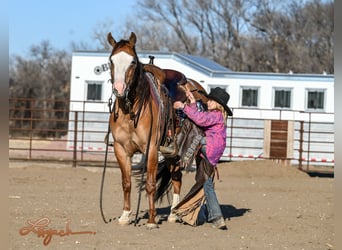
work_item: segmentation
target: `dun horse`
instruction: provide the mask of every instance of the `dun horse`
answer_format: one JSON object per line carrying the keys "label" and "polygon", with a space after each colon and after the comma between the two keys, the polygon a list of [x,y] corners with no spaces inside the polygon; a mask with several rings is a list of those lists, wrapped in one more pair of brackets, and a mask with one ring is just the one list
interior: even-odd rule
{"label": "dun horse", "polygon": [[[110,119],[110,126],[114,143],[114,150],[121,172],[123,195],[123,211],[118,221],[122,225],[131,224],[130,216],[132,212],[131,199],[132,177],[132,156],[136,153],[142,153],[146,172],[145,190],[148,197],[149,209],[147,227],[151,229],[157,227],[155,202],[172,182],[173,188],[173,207],[178,204],[181,185],[181,170],[177,164],[177,158],[168,158],[162,165],[158,160],[159,147],[164,144],[170,131],[174,131],[175,127],[174,118],[174,112],[172,108],[172,102],[176,100],[186,100],[183,87],[197,90],[204,90],[197,82],[188,80],[179,72],[171,70],[163,70],[151,64],[142,64],[139,60],[135,49],[136,35],[132,32],[129,39],[117,42],[109,32],[107,38],[109,43],[112,47],[112,51],[109,57],[111,74],[112,90],[116,97]],[[158,188],[157,181],[158,167],[167,167],[169,181],[163,181]],[[171,213],[168,221],[175,221]]]}

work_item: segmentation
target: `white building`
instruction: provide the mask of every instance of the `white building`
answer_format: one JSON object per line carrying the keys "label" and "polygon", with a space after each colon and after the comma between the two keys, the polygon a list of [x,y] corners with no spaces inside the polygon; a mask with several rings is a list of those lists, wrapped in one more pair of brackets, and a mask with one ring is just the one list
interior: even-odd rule
{"label": "white building", "polygon": [[[199,82],[209,93],[211,88],[219,86],[226,89],[230,96],[229,106],[232,108],[234,115],[233,119],[242,118],[256,119],[258,124],[250,125],[266,127],[263,120],[278,120],[310,122],[310,130],[317,126],[321,130],[333,131],[334,123],[334,75],[323,74],[270,73],[234,72],[210,60],[200,57],[176,53],[162,52],[141,52],[137,54],[141,62],[146,64],[150,60],[149,56],[154,56],[154,64],[161,68],[178,70],[186,76]],[[85,51],[87,52],[73,52],[72,57],[72,63],[70,105],[70,111],[94,111],[94,119],[98,120],[98,112],[108,112],[107,100],[111,95],[112,87],[109,81],[110,77],[108,66],[109,53]],[[229,155],[265,155],[265,146],[263,151],[240,148],[238,152],[232,154],[230,150]],[[296,144],[296,132],[292,132],[292,140],[292,144]],[[104,113],[101,119],[107,121],[108,114]],[[100,130],[107,127],[106,123],[97,127]],[[333,151],[334,144],[328,146],[329,151]],[[259,136],[266,138],[264,129]],[[265,144],[264,140],[258,140],[257,144]],[[329,153],[329,161],[333,161],[333,156]],[[320,159],[325,159],[326,156],[318,154]],[[324,125],[320,124],[315,125],[315,122],[324,122]],[[293,125],[294,130],[298,129],[298,125]],[[296,156],[296,153],[290,153],[289,156]],[[250,134],[255,136],[255,130]],[[309,139],[313,139],[311,134]],[[329,135],[329,140],[333,140]],[[95,148],[100,146],[91,146]]]}

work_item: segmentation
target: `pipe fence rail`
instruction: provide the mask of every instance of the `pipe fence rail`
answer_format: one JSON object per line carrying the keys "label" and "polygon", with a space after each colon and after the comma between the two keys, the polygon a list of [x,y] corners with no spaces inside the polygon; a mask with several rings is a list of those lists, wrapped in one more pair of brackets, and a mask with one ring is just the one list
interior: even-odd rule
{"label": "pipe fence rail", "polygon": [[[71,163],[74,167],[89,164],[99,166],[103,164],[106,146],[105,141],[108,128],[109,114],[106,102],[84,102],[80,101],[48,100],[13,98],[10,100],[9,121],[9,160],[53,161]],[[305,116],[305,119],[299,118],[292,114],[291,119],[287,119],[284,111],[272,111],[277,114],[263,118],[251,115],[247,118],[237,116],[239,109],[234,109],[234,116],[228,119],[227,140],[227,147],[221,160],[226,161],[233,161],[251,159],[270,159],[282,161],[296,165],[303,170],[310,165],[315,164],[323,166],[334,167],[334,122],[321,119],[311,119],[318,115],[324,117],[325,114],[299,112],[301,117]],[[113,151],[113,147],[109,147],[108,163],[116,166],[116,160]],[[249,114],[273,112],[269,110],[250,109]],[[284,121],[287,123],[277,125],[275,121]],[[133,160],[139,162],[139,153]],[[280,131],[276,126],[286,128]]]}

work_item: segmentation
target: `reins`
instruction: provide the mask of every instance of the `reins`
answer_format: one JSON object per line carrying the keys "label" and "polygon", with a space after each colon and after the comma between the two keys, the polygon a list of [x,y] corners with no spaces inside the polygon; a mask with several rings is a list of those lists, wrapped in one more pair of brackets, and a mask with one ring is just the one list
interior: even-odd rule
{"label": "reins", "polygon": [[[107,163],[108,150],[109,144],[110,123],[110,121],[111,117],[109,116],[108,130],[105,142],[106,146],[105,153],[104,166],[101,180],[100,197],[100,208],[101,214],[103,221],[107,224],[108,222],[105,217],[104,215],[103,208],[103,191],[105,175],[106,171]],[[110,115],[112,112],[112,107],[111,109],[112,103],[112,95],[109,99],[108,103],[109,111]],[[111,222],[111,219],[109,219],[109,222]]]}

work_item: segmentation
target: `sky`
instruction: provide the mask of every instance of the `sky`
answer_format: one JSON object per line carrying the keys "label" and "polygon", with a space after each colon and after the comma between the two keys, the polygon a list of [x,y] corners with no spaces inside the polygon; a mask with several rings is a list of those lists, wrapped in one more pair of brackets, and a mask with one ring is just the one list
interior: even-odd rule
{"label": "sky", "polygon": [[[29,50],[32,45],[39,45],[43,40],[48,40],[53,48],[62,50],[71,51],[71,42],[78,44],[84,41],[87,45],[92,43],[92,34],[96,27],[107,20],[113,20],[113,27],[118,27],[124,24],[127,18],[134,9],[134,5],[137,0],[103,0],[97,1],[83,0],[81,1],[71,0],[12,0],[8,4],[8,19],[9,27],[8,31],[9,43],[9,55],[19,55],[21,56],[28,55]],[[115,31],[109,30],[115,35]]]}

